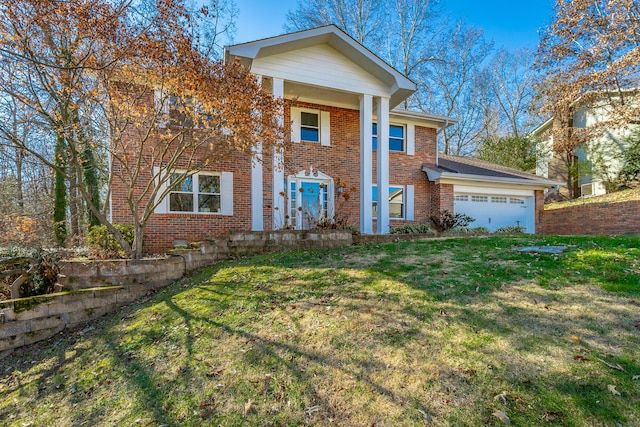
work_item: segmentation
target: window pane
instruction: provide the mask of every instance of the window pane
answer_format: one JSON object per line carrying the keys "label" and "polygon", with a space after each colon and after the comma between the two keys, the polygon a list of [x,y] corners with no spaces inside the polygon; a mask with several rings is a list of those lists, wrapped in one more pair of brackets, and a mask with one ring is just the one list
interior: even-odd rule
{"label": "window pane", "polygon": [[404,138],[404,127],[402,126],[390,125],[390,130],[389,134],[391,138]]}
{"label": "window pane", "polygon": [[220,195],[202,195],[202,194],[198,196],[199,212],[221,212],[220,205]]}
{"label": "window pane", "polygon": [[403,217],[402,210],[402,204],[390,203],[389,208],[389,217],[392,218],[401,218]]}
{"label": "window pane", "polygon": [[404,151],[404,147],[403,146],[404,140],[400,139],[398,139],[390,138],[389,143],[389,150],[392,151]]}
{"label": "window pane", "polygon": [[[192,176],[187,176],[178,186],[174,188],[175,191],[192,192],[193,186],[193,181]],[[174,174],[176,173],[170,175],[170,181],[171,185],[179,181],[183,178],[183,174]]]}
{"label": "window pane", "polygon": [[389,201],[392,202],[399,203],[403,203],[403,190],[402,188],[394,187],[390,187],[389,190]]}
{"label": "window pane", "polygon": [[175,193],[171,193],[169,197],[170,197],[170,211],[175,212],[193,212],[193,194]]}
{"label": "window pane", "polygon": [[318,129],[313,129],[301,127],[301,138],[303,141],[307,141],[318,142],[319,140],[319,133]]}
{"label": "window pane", "polygon": [[377,203],[375,202],[373,202],[372,211],[372,216],[373,218],[377,218]]}
{"label": "window pane", "polygon": [[199,193],[213,193],[220,194],[220,176],[203,175],[199,175]]}
{"label": "window pane", "polygon": [[302,112],[301,115],[301,122],[302,126],[315,127],[316,127],[317,129],[319,120],[318,119],[318,114],[312,113]]}

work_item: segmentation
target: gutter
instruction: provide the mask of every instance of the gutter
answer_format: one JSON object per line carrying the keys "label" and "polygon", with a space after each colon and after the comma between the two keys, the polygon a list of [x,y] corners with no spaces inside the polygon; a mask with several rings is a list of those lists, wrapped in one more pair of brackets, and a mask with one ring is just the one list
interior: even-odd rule
{"label": "gutter", "polygon": [[518,185],[541,186],[547,188],[556,188],[555,192],[562,183],[556,182],[531,180],[526,178],[514,178],[496,177],[445,172],[438,172],[431,170],[428,168],[423,168],[423,171],[427,173],[430,181],[440,181],[445,180],[469,182],[476,182],[480,181],[501,183]]}

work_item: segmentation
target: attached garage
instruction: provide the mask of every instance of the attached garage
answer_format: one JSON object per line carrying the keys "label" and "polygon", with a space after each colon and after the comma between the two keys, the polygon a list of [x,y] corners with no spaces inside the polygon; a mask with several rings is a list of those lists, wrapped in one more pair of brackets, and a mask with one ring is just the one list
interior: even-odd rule
{"label": "attached garage", "polygon": [[536,233],[536,189],[542,199],[542,192],[557,188],[559,183],[538,176],[473,158],[446,155],[440,154],[437,166],[423,166],[430,180],[442,188],[446,185],[453,189],[452,202],[448,209],[453,208],[453,213],[463,213],[475,219],[469,227],[485,227],[492,232],[499,228],[517,226],[523,227],[527,233]]}
{"label": "attached garage", "polygon": [[469,226],[474,227],[485,227],[493,232],[500,227],[521,226],[529,233],[535,233],[535,202],[533,190],[518,191],[514,189],[510,191],[503,189],[454,185],[454,213],[466,214],[476,220]]}

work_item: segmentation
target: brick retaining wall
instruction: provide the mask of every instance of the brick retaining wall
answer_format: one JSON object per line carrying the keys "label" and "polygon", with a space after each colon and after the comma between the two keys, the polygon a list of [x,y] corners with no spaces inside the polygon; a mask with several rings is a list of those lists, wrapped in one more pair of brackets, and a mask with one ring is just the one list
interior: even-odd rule
{"label": "brick retaining wall", "polygon": [[640,201],[631,201],[627,202],[587,204],[558,209],[541,211],[538,233],[543,234],[573,235],[592,234],[611,235],[634,234],[640,234]]}

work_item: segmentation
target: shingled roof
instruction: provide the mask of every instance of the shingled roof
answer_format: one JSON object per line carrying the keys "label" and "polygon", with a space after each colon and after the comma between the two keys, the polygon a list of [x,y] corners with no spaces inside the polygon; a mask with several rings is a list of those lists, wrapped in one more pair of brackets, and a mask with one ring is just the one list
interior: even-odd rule
{"label": "shingled roof", "polygon": [[546,187],[552,187],[560,183],[529,173],[516,169],[507,167],[482,160],[476,158],[438,154],[438,166],[423,165],[423,169],[429,176],[432,181],[443,178],[457,179],[455,178],[474,179],[480,181],[496,181],[538,185]]}

